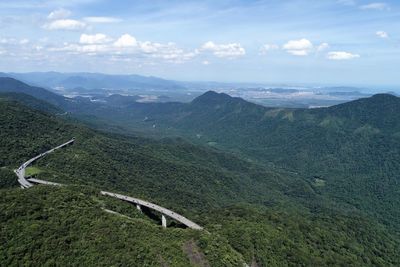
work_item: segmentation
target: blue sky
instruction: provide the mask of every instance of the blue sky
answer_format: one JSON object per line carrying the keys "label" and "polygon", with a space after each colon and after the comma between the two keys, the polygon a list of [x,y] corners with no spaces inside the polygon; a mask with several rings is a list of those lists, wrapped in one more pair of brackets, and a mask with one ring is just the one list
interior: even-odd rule
{"label": "blue sky", "polygon": [[96,0],[0,0],[0,71],[26,72],[31,71],[53,71],[74,72],[79,71],[151,75],[180,80],[197,80],[247,82],[308,83],[355,85],[400,85],[399,65],[400,61],[400,1],[334,0],[267,0],[263,1],[239,0],[204,1]]}

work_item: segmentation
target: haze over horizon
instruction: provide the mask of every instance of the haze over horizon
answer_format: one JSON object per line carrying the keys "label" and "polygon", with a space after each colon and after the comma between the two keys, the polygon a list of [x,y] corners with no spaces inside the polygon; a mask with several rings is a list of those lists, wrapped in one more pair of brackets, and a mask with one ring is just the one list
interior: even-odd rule
{"label": "haze over horizon", "polygon": [[67,72],[94,72],[118,74],[138,74],[176,80],[260,83],[303,83],[397,87],[400,83],[397,72],[399,57],[400,32],[399,28],[400,6],[397,1],[336,0],[316,1],[295,0],[291,1],[194,1],[151,1],[125,1],[89,0],[79,1],[18,0],[10,2],[0,2],[0,71],[7,72],[54,71]]}
{"label": "haze over horizon", "polygon": [[16,0],[0,1],[0,266],[141,266],[202,267],[358,266],[373,267],[400,266],[400,74],[400,0]]}

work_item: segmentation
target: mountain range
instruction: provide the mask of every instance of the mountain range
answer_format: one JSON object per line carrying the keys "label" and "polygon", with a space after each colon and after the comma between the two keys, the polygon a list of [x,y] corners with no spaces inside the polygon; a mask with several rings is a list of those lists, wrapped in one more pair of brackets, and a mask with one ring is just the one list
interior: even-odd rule
{"label": "mountain range", "polygon": [[[100,102],[64,97],[39,87],[33,87],[12,78],[0,78],[0,175],[1,179],[0,210],[0,262],[10,265],[50,265],[55,262],[90,265],[100,258],[105,265],[176,266],[300,266],[399,266],[400,238],[397,227],[400,222],[399,150],[400,146],[400,99],[394,95],[382,94],[327,108],[311,109],[268,108],[227,95],[210,91],[187,103],[138,103],[135,98],[113,96]],[[161,229],[155,215],[151,220],[125,203],[114,202],[98,195],[104,188],[149,200],[175,210],[204,226],[207,231],[199,232],[178,228],[173,221],[168,229]],[[43,186],[22,190],[18,188],[12,170],[25,160],[71,138],[77,139],[74,145],[44,158],[29,170],[35,177],[70,185],[60,189]],[[105,213],[104,208],[111,209],[130,218]]]}
{"label": "mountain range", "polygon": [[34,85],[51,88],[62,87],[68,89],[73,89],[78,87],[82,87],[86,89],[124,89],[128,90],[143,89],[182,89],[183,87],[176,82],[155,77],[135,75],[112,75],[97,73],[70,73],[48,72],[32,72],[30,73],[1,73],[0,76],[5,77],[11,77]]}

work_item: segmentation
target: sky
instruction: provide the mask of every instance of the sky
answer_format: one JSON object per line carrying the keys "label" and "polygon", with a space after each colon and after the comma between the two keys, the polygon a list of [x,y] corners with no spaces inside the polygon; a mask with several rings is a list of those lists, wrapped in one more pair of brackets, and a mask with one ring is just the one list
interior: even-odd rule
{"label": "sky", "polygon": [[0,0],[0,71],[7,72],[57,71],[64,72],[97,72],[117,74],[136,74],[161,77],[169,79],[192,81],[256,82],[350,85],[382,85],[400,86],[400,0],[375,1],[371,0],[222,0],[207,1],[173,0],[165,1],[135,0]]}

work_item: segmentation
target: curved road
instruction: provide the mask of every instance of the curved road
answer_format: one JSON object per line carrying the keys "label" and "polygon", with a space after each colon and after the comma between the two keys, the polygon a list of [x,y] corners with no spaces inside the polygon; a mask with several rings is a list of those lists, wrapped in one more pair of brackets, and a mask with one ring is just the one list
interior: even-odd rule
{"label": "curved road", "polygon": [[[202,230],[203,228],[197,224],[193,222],[181,215],[170,210],[147,201],[111,192],[101,191],[101,194],[109,196],[125,201],[135,204],[140,210],[140,206],[143,206],[159,212],[162,214],[162,223],[165,228],[166,226],[166,220],[164,215],[173,219],[183,224],[189,228],[198,230]],[[62,186],[62,184],[51,182],[46,181],[33,178],[25,178],[25,168],[38,159],[56,150],[66,146],[74,142],[75,140],[74,138],[69,141],[45,152],[35,157],[30,159],[22,164],[17,170],[14,170],[18,178],[21,188],[27,188],[31,187],[35,184],[41,184],[57,186]]]}
{"label": "curved road", "polygon": [[74,142],[76,140],[73,138],[67,142],[60,145],[45,152],[40,154],[35,157],[30,159],[22,164],[17,170],[14,170],[18,178],[18,182],[19,182],[22,188],[28,188],[33,186],[33,184],[28,181],[25,177],[25,170],[31,163],[48,154],[51,153],[56,150],[66,146]]}
{"label": "curved road", "polygon": [[197,224],[193,222],[181,215],[174,212],[170,210],[157,205],[150,202],[139,199],[115,193],[103,191],[101,191],[101,195],[106,195],[125,201],[141,206],[144,206],[151,209],[159,212],[164,215],[173,219],[185,225],[190,228],[198,230],[202,230],[203,228]]}

